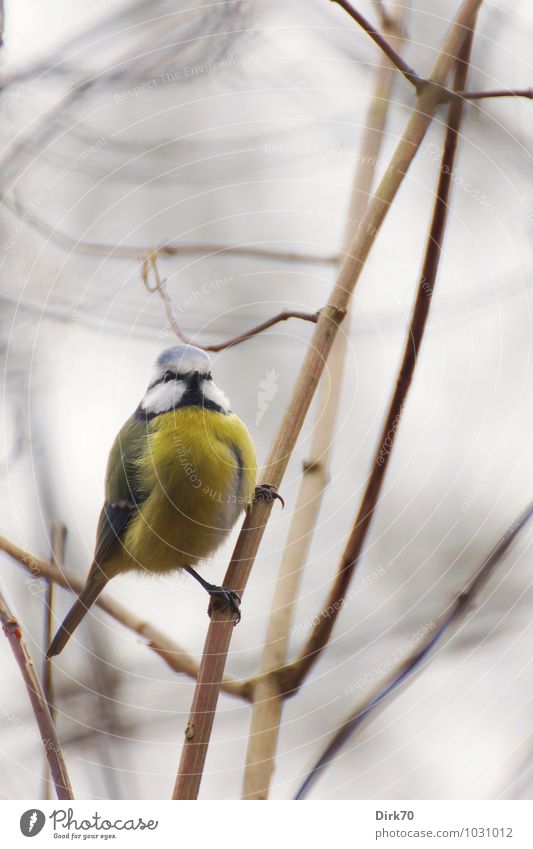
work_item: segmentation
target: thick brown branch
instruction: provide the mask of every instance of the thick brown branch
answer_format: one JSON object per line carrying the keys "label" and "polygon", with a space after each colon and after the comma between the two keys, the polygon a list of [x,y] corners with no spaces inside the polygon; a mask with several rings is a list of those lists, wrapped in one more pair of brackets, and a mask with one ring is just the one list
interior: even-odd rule
{"label": "thick brown branch", "polygon": [[[432,222],[416,296],[395,389],[392,396],[373,460],[371,470],[355,522],[343,554],[336,578],[323,609],[299,658],[285,670],[284,684],[286,692],[295,692],[328,643],[345,598],[349,584],[359,563],[379,497],[399,428],[402,414],[414,373],[427,322],[438,270],[447,217],[458,138],[458,134],[463,112],[463,100],[454,100],[450,106]],[[466,79],[472,39],[472,30],[468,36],[461,51],[455,75],[454,88],[463,88]]]}
{"label": "thick brown branch", "polygon": [[3,629],[21,673],[42,740],[46,757],[58,799],[65,800],[74,798],[67,769],[51,715],[37,674],[25,642],[18,622],[9,608],[2,594],[0,592],[0,619]]}
{"label": "thick brown branch", "polygon": [[489,98],[515,97],[533,99],[533,88],[528,88],[526,89],[507,89],[499,90],[477,91],[460,91],[456,93],[451,93],[458,97],[469,100],[476,100]]}
{"label": "thick brown branch", "polygon": [[[170,668],[193,679],[197,677],[198,665],[192,656],[176,642],[150,623],[136,616],[125,607],[104,594],[95,602],[98,606],[121,624],[147,641],[147,645],[165,661]],[[79,593],[84,586],[84,582],[71,574],[60,571],[55,565],[36,557],[0,535],[0,549],[21,565],[32,577],[34,581],[48,579],[75,593]],[[222,682],[221,689],[229,695],[248,699],[247,683],[225,678]]]}
{"label": "thick brown branch", "polygon": [[[341,268],[327,307],[322,310],[307,351],[289,404],[266,463],[262,482],[277,489],[281,482],[315,392],[341,321],[377,234],[424,137],[438,103],[438,97],[432,89],[424,88],[410,117],[387,170],[372,199]],[[211,734],[220,686],[234,623],[233,618],[215,612],[208,630],[173,796],[174,800],[197,798]],[[246,518],[225,577],[224,585],[243,595],[272,507],[271,502],[257,502]],[[467,31],[471,26],[482,0],[464,0],[443,42],[430,77],[437,87],[444,84],[455,59],[462,47]]]}

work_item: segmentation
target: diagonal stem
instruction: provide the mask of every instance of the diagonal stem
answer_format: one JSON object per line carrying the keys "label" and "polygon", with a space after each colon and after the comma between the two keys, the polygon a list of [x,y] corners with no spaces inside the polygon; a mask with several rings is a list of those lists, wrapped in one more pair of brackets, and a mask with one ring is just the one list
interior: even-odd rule
{"label": "diagonal stem", "polygon": [[[275,756],[285,696],[277,673],[286,665],[292,615],[328,478],[329,457],[332,449],[347,345],[347,331],[344,327],[342,333],[337,336],[328,361],[328,374],[323,376],[320,386],[316,421],[313,431],[309,460],[306,461],[276,585],[259,674],[253,686],[253,710],[242,796],[247,799],[267,799],[275,764]],[[353,232],[364,212],[371,190],[375,169],[372,164],[379,158],[395,75],[392,65],[388,61],[377,68],[371,101],[369,105],[349,205],[344,247],[348,251]],[[380,9],[383,29],[391,35],[403,31],[404,6],[394,17]]]}
{"label": "diagonal stem", "polygon": [[[373,460],[372,467],[357,515],[340,563],[336,579],[308,640],[298,659],[285,669],[284,680],[286,689],[293,692],[300,686],[329,640],[345,598],[348,586],[359,563],[380,495],[383,483],[398,432],[402,414],[414,373],[426,327],[437,276],[447,218],[459,132],[463,111],[463,100],[454,100],[449,107],[449,113],[432,221],[415,300],[395,389],[392,396]],[[473,30],[470,30],[458,58],[454,84],[455,89],[464,87],[468,68]]]}
{"label": "diagonal stem", "polygon": [[52,717],[41,685],[21,631],[20,625],[9,608],[1,592],[0,595],[0,620],[5,635],[9,643],[24,682],[41,737],[58,800],[74,799],[69,776]]}
{"label": "diagonal stem", "polygon": [[[402,182],[421,144],[439,101],[438,93],[430,86],[422,89],[386,172],[369,204],[343,264],[327,305],[321,312],[309,345],[290,401],[265,466],[263,482],[277,489],[280,485],[339,327],[374,241]],[[197,799],[214,720],[219,691],[233,629],[233,618],[223,618],[215,611],[208,630],[173,795],[173,799]],[[224,586],[235,590],[242,598],[273,504],[263,501],[255,503],[246,517],[224,580]],[[444,38],[430,80],[438,87],[444,84],[483,0],[464,0],[450,28]]]}

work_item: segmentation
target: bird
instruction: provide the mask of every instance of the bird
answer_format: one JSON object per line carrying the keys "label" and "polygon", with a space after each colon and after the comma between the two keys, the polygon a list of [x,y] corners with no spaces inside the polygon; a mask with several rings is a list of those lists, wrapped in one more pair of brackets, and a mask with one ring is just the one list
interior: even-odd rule
{"label": "bird", "polygon": [[142,572],[161,576],[180,568],[197,580],[211,596],[210,609],[214,600],[236,612],[235,625],[240,618],[239,597],[234,591],[209,583],[194,570],[193,566],[211,556],[222,544],[242,513],[258,498],[281,497],[268,485],[256,488],[257,465],[254,443],[246,426],[230,408],[228,398],[213,380],[209,355],[203,349],[190,345],[178,345],[162,351],[156,360],[151,380],[139,405],[117,434],[108,458],[105,482],[105,499],[98,522],[94,555],[85,585],[58,630],[47,651],[48,659],[60,653],[88,610],[111,579],[126,572]]}

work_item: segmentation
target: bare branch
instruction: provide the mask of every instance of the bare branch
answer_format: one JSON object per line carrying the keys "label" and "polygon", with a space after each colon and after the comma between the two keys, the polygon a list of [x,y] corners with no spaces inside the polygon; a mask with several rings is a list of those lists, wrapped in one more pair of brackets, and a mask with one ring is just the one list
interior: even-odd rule
{"label": "bare branch", "polygon": [[340,7],[344,9],[348,14],[374,41],[380,49],[394,66],[400,71],[408,82],[418,91],[420,86],[426,81],[417,74],[417,72],[406,63],[401,56],[390,44],[387,40],[361,13],[356,10],[348,0],[334,0]]}
{"label": "bare branch", "polygon": [[[326,602],[299,658],[285,670],[284,681],[286,691],[294,692],[300,685],[328,643],[345,598],[348,587],[359,562],[379,499],[382,486],[398,433],[402,414],[414,373],[426,326],[436,281],[447,217],[458,138],[458,132],[462,118],[464,100],[453,100],[450,106],[431,227],[402,359],[395,387],[374,456],[371,470],[357,515],[340,563],[337,575]],[[463,89],[467,75],[473,30],[470,30],[459,55],[455,74],[454,87]]]}
{"label": "bare branch", "polygon": [[[124,606],[103,594],[96,602],[98,606],[121,624],[147,641],[147,645],[164,660],[171,669],[192,678],[197,678],[198,665],[192,656],[176,642],[150,623],[136,616]],[[72,574],[62,572],[54,565],[31,554],[4,537],[0,535],[0,549],[21,565],[35,580],[48,579],[75,593],[79,593],[85,583]],[[222,682],[222,690],[229,695],[247,698],[247,683],[225,678]]]}
{"label": "bare branch", "polygon": [[343,722],[305,779],[295,798],[303,800],[322,769],[329,764],[344,744],[370,715],[390,697],[397,693],[401,685],[420,668],[423,662],[446,633],[457,627],[468,611],[473,601],[490,578],[495,569],[502,561],[510,546],[533,516],[533,502],[531,502],[505,533],[481,565],[468,585],[456,598],[452,605],[440,615],[434,627],[423,642],[417,646],[410,656],[396,666],[389,675],[382,680],[370,695],[365,697]]}
{"label": "bare branch", "polygon": [[[286,664],[292,615],[328,478],[329,457],[332,449],[347,346],[347,328],[343,327],[342,333],[338,334],[328,360],[328,374],[322,377],[319,389],[319,400],[309,457],[306,461],[276,585],[259,674],[253,681],[253,709],[243,788],[243,799],[267,799],[275,763],[275,755],[285,696],[278,673]],[[347,251],[353,236],[353,222],[361,220],[370,196],[375,169],[369,163],[376,162],[379,158],[395,75],[392,65],[387,61],[377,67],[372,96],[367,112],[358,163],[350,193],[349,208],[343,242]],[[389,35],[403,31],[404,6],[394,15],[388,15],[380,2],[382,25]]]}
{"label": "bare branch", "polygon": [[[402,74],[409,83],[413,85],[418,94],[422,93],[423,89],[434,84],[434,81],[419,76],[415,70],[408,65],[386,39],[361,13],[356,10],[348,0],[333,0],[346,11],[373,40],[392,63]],[[486,91],[453,91],[446,88],[443,83],[439,83],[440,101],[445,102],[450,101],[458,97],[468,100],[476,100],[488,98],[511,97],[520,97],[533,99],[533,89],[510,89]],[[382,15],[386,14],[382,3],[375,0],[376,4],[380,9]],[[401,34],[400,30],[395,34]],[[390,16],[386,16],[389,21]]]}
{"label": "bare branch", "polygon": [[522,98],[533,99],[533,88],[529,88],[525,89],[511,89],[480,91],[460,91],[456,93],[451,92],[454,96],[469,100],[477,100],[489,98],[515,97]]}
{"label": "bare branch", "polygon": [[[54,703],[53,668],[50,659],[46,657],[46,650],[53,638],[53,611],[54,583],[46,578],[46,589],[44,601],[43,668],[42,674],[43,686],[43,693],[47,703],[52,721],[55,725],[56,712]],[[59,524],[52,527],[51,538],[51,563],[61,571],[64,564],[65,543],[67,530],[63,524]],[[49,770],[45,764],[44,789],[43,798],[50,798],[50,785]]]}
{"label": "bare branch", "polygon": [[104,256],[110,259],[126,259],[143,260],[153,254],[169,256],[213,256],[223,254],[282,262],[325,265],[336,265],[340,259],[340,254],[317,254],[249,245],[231,245],[216,243],[174,243],[170,242],[152,246],[135,246],[117,245],[80,241],[50,225],[40,217],[16,201],[5,195],[0,195],[0,203],[50,240],[63,249],[86,255]]}
{"label": "bare branch", "polygon": [[[142,265],[141,276],[146,287],[150,293],[158,292],[163,302],[169,325],[177,337],[185,344],[194,344],[206,351],[213,352],[219,352],[247,340],[269,328],[281,322],[294,318],[314,323],[318,322],[318,313],[313,313],[294,310],[285,310],[273,317],[264,321],[247,331],[225,342],[202,345],[186,336],[179,326],[175,317],[173,302],[166,289],[166,282],[160,278],[157,266],[157,252],[153,252],[145,258]],[[153,287],[149,282],[148,277],[150,268],[153,274],[155,281]]]}
{"label": "bare branch", "polygon": [[[387,170],[371,201],[341,268],[327,306],[322,310],[306,354],[289,404],[266,463],[263,482],[278,490],[321,376],[335,337],[369,253],[381,226],[423,139],[439,101],[438,94],[432,87],[424,87],[413,110]],[[173,796],[176,800],[197,798],[211,734],[222,676],[235,620],[226,613],[215,612],[208,630]],[[225,577],[224,585],[243,595],[272,507],[272,502],[258,500],[247,514]],[[431,75],[431,80],[437,88],[444,83],[483,0],[464,0],[443,42]]]}
{"label": "bare branch", "polygon": [[18,622],[9,608],[0,591],[0,619],[4,632],[9,643],[26,687],[33,712],[39,729],[50,771],[58,799],[63,800],[74,798],[67,769],[51,715],[32,660],[27,648]]}

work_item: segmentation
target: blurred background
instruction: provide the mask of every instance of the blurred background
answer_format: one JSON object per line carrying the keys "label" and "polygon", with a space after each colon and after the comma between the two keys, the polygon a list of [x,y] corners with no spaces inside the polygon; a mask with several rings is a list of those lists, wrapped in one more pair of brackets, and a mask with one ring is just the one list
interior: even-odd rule
{"label": "blurred background", "polygon": [[[103,2],[8,0],[1,61],[1,227],[0,350],[2,377],[0,532],[41,557],[49,557],[52,524],[67,525],[66,567],[84,578],[92,555],[107,453],[115,434],[141,398],[156,354],[175,340],[161,298],[143,285],[139,262],[146,250],[166,242],[206,245],[198,254],[158,258],[179,325],[199,344],[228,339],[285,308],[317,310],[331,289],[374,72],[382,58],[368,37],[335,5],[321,0],[249,3]],[[451,600],[532,494],[532,103],[508,99],[478,102],[466,109],[443,259],[422,355],[352,598],[339,617],[334,637],[297,698],[286,703],[272,797],[288,799],[337,724],[393,659],[402,658]],[[457,632],[442,642],[431,664],[351,741],[313,789],[312,798],[531,798],[533,790],[531,530],[518,540]],[[436,183],[443,114],[439,112],[381,231],[355,295],[342,402],[328,486],[306,569],[291,636],[291,656],[298,652],[327,593],[360,499],[401,354]],[[58,726],[77,798],[168,798],[171,794],[194,683],[174,673],[137,637],[94,609],[53,668]],[[264,460],[286,406],[313,327],[293,320],[215,356],[213,371],[256,441],[260,461]],[[274,509],[244,601],[242,622],[235,631],[227,671],[240,678],[257,672],[279,564],[317,411],[312,409],[282,486],[286,510]],[[474,44],[470,89],[532,86],[532,4],[499,0],[483,4]],[[39,798],[43,791],[43,758],[27,696],[5,640],[0,642],[0,797]],[[206,599],[194,582],[178,575],[165,580],[120,577],[108,593],[168,633],[199,659],[207,626]],[[250,706],[222,694],[201,792],[203,798],[239,798],[250,719]],[[0,554],[0,586],[24,626],[35,663],[42,668],[44,594],[10,558]],[[456,2],[413,0],[404,57],[422,74],[428,73]],[[413,103],[412,90],[398,74],[376,178],[382,174]],[[305,254],[298,260],[217,253],[212,245],[236,245]],[[221,582],[237,531],[203,574]],[[53,616],[59,621],[73,597],[57,588]],[[358,9],[375,21],[375,3],[358,2]]]}

